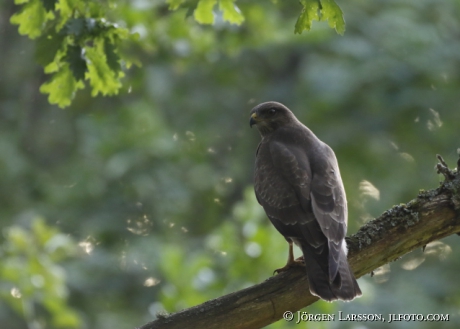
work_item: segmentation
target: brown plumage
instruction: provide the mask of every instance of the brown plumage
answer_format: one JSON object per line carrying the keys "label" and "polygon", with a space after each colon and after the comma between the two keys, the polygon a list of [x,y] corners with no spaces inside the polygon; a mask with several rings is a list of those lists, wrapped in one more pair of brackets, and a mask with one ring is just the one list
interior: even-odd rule
{"label": "brown plumage", "polygon": [[321,141],[305,126],[300,122],[288,108],[278,102],[265,102],[251,109],[250,125],[256,125],[262,137],[257,150],[255,168],[255,193],[271,222],[289,243],[289,257],[286,266],[276,271],[282,271],[301,262],[293,259],[292,243],[298,245],[302,251],[311,293],[327,301],[340,300],[349,301],[362,294],[348,263],[345,236],[347,228],[347,201],[337,161],[334,153],[330,147]]}

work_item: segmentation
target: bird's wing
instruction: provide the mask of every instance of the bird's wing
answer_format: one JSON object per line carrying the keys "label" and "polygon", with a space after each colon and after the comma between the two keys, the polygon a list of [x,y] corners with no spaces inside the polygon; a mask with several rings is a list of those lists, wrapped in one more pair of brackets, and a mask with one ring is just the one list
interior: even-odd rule
{"label": "bird's wing", "polygon": [[329,273],[331,281],[335,277],[340,265],[340,249],[345,247],[344,240],[347,228],[347,203],[345,193],[336,158],[332,150],[326,144],[320,156],[325,160],[321,169],[315,172],[314,171],[311,186],[311,190],[312,206],[313,212],[320,226],[322,231],[328,240],[329,254]]}

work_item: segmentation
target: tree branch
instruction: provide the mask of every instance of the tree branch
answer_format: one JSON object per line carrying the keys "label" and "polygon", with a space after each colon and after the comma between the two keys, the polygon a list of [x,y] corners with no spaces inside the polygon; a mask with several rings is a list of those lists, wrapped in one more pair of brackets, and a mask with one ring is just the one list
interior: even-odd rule
{"label": "tree branch", "polygon": [[[420,192],[417,198],[405,204],[398,205],[386,211],[378,218],[366,224],[354,235],[347,239],[349,250],[349,261],[357,278],[375,269],[433,241],[460,232],[460,176],[458,170],[449,170],[442,158],[438,156],[440,162],[437,166],[438,172],[442,173],[446,179],[439,188],[425,192]],[[156,320],[144,325],[139,329],[170,329],[197,328],[214,329],[227,328],[246,329],[261,328],[282,318],[283,313],[288,310],[294,312],[315,302],[318,298],[310,294],[304,268],[293,268],[288,271],[272,277],[259,284],[209,301],[197,306],[169,315],[160,317]]]}

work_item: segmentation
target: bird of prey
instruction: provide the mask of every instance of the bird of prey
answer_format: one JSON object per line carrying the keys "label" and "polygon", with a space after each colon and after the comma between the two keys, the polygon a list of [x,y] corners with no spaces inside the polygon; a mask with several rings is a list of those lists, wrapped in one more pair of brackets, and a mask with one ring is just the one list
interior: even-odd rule
{"label": "bird of prey", "polygon": [[[362,294],[347,260],[347,249],[345,239],[347,227],[347,201],[336,157],[332,149],[326,144],[317,138],[315,134],[298,120],[292,112],[284,105],[276,102],[265,102],[254,107],[250,113],[250,126],[256,125],[262,138],[257,150],[255,166],[255,193],[258,201],[262,206],[271,222],[290,244],[287,265],[274,272],[280,272],[298,265],[305,265],[308,279],[310,292],[326,301],[342,300],[349,301]],[[302,250],[303,258],[293,259],[293,242]]]}

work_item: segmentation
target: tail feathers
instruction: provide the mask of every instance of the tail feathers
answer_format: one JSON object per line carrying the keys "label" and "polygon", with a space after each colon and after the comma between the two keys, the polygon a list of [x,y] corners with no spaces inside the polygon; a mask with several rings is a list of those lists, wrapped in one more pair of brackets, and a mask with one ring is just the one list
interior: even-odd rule
{"label": "tail feathers", "polygon": [[350,301],[357,297],[361,296],[362,294],[357,282],[349,265],[344,250],[341,250],[339,260],[338,273],[332,282],[329,281],[329,275],[323,271],[318,262],[308,251],[303,248],[305,262],[307,269],[307,275],[311,293],[327,301],[341,300],[346,301]]}

